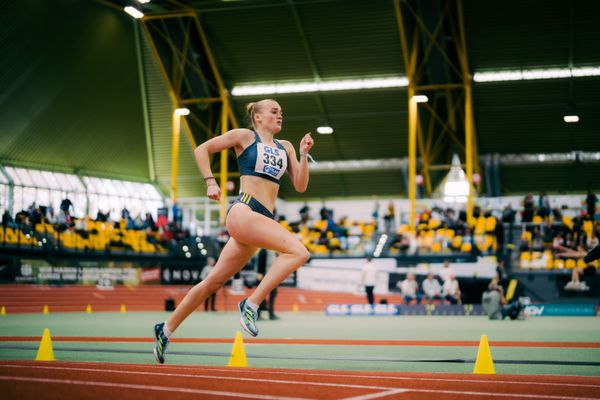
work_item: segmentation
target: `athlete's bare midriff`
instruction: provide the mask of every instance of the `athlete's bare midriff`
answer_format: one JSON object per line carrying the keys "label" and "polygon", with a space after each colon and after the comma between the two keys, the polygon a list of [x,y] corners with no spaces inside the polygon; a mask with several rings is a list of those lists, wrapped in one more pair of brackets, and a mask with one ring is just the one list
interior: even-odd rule
{"label": "athlete's bare midriff", "polygon": [[249,175],[240,176],[241,191],[252,196],[271,212],[274,210],[279,188],[279,185],[266,179],[260,177]]}

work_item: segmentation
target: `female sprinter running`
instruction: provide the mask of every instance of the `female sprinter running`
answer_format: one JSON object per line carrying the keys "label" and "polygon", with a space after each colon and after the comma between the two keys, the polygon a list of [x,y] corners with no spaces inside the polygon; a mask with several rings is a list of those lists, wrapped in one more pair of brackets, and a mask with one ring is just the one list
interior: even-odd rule
{"label": "female sprinter running", "polygon": [[294,147],[289,141],[273,139],[282,128],[283,113],[280,106],[275,100],[265,99],[246,106],[254,130],[244,129],[235,129],[205,142],[196,148],[194,154],[207,186],[207,196],[214,200],[220,200],[221,192],[210,166],[209,155],[233,147],[238,159],[240,178],[240,194],[228,212],[226,225],[230,238],[221,253],[215,266],[207,278],[192,288],[168,319],[154,326],[155,339],[154,356],[159,363],[164,363],[166,350],[171,336],[181,323],[210,295],[219,289],[247,263],[260,247],[280,253],[252,295],[239,303],[240,322],[245,331],[252,336],[258,336],[258,329],[256,325],[258,307],[268,294],[290,274],[306,262],[310,254],[301,242],[272,218],[280,181],[286,170],[297,192],[305,192],[309,180],[308,153],[315,142],[308,132],[300,142],[300,161],[298,161]]}

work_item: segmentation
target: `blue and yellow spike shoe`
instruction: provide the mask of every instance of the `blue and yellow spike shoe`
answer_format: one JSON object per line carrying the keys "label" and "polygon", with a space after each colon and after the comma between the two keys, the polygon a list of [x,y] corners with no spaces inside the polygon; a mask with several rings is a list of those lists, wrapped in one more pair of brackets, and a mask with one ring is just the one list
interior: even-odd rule
{"label": "blue and yellow spike shoe", "polygon": [[168,338],[165,336],[163,328],[164,326],[164,322],[155,325],[154,327],[155,343],[153,351],[154,356],[157,362],[161,364],[165,362],[165,356],[166,350],[170,342]]}
{"label": "blue and yellow spike shoe", "polygon": [[256,325],[256,321],[258,317],[258,313],[246,305],[247,299],[245,299],[239,303],[239,310],[241,315],[240,319],[240,323],[243,329],[250,335],[254,337],[258,336],[258,329]]}

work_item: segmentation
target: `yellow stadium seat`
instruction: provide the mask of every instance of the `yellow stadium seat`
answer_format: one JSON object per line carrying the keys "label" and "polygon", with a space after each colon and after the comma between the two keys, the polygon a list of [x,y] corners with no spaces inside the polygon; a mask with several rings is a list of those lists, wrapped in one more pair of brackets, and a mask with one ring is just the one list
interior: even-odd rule
{"label": "yellow stadium seat", "polygon": [[406,224],[401,224],[399,227],[397,232],[400,234],[408,232],[409,228],[410,227]]}
{"label": "yellow stadium seat", "polygon": [[521,237],[523,240],[527,241],[527,243],[531,244],[532,237],[532,233],[529,231],[523,231]]}
{"label": "yellow stadium seat", "polygon": [[477,221],[477,219],[473,217],[472,217],[468,218],[468,219],[467,223],[470,228],[472,228],[476,225]]}
{"label": "yellow stadium seat", "polygon": [[428,225],[430,229],[434,229],[438,228],[441,224],[440,220],[436,218],[431,218],[429,221]]}
{"label": "yellow stadium seat", "polygon": [[495,231],[497,221],[495,217],[491,216],[489,217],[487,217],[485,223],[485,231],[488,233],[496,232]]}
{"label": "yellow stadium seat", "polygon": [[60,237],[63,247],[70,249],[74,249],[77,246],[75,234],[72,233],[68,231],[64,231],[60,236]]}
{"label": "yellow stadium seat", "polygon": [[318,220],[317,222],[316,220],[314,224],[315,228],[316,228],[320,230],[325,230],[327,226],[327,221],[325,220]]}
{"label": "yellow stadium seat", "polygon": [[571,217],[567,215],[563,215],[562,220],[563,225],[567,226],[571,231],[573,228],[573,223]]}
{"label": "yellow stadium seat", "polygon": [[7,227],[5,231],[5,233],[4,237],[7,244],[17,244],[18,242],[18,237],[17,233],[12,229],[13,228]]}
{"label": "yellow stadium seat", "polygon": [[452,229],[446,229],[445,231],[445,235],[448,240],[449,240],[453,239],[455,235],[455,231]]}
{"label": "yellow stadium seat", "polygon": [[543,223],[543,218],[541,216],[537,215],[536,214],[533,218],[532,222],[535,224],[539,224]]}
{"label": "yellow stadium seat", "polygon": [[486,220],[484,217],[480,216],[481,217],[477,218],[475,225],[475,234],[478,235],[484,234],[486,230]]}
{"label": "yellow stadium seat", "polygon": [[565,267],[568,269],[572,269],[575,268],[576,264],[575,260],[573,259],[567,259],[565,263]]}
{"label": "yellow stadium seat", "polygon": [[551,269],[555,266],[554,264],[553,255],[552,251],[548,250],[545,250],[544,253],[544,257],[546,257],[546,267],[547,269]]}
{"label": "yellow stadium seat", "polygon": [[582,258],[581,258],[577,260],[576,265],[577,267],[581,268],[585,268],[587,265]]}
{"label": "yellow stadium seat", "polygon": [[557,269],[561,269],[565,268],[565,261],[562,259],[556,258],[554,261],[554,267]]}
{"label": "yellow stadium seat", "polygon": [[431,252],[436,253],[438,253],[442,251],[442,246],[440,242],[433,242],[431,246]]}
{"label": "yellow stadium seat", "polygon": [[594,228],[593,226],[593,222],[591,221],[585,220],[587,221],[583,221],[583,226],[582,228],[585,233],[586,233],[587,237],[592,237]]}
{"label": "yellow stadium seat", "polygon": [[75,234],[75,238],[76,248],[79,250],[85,250],[88,245],[88,241],[78,234]]}
{"label": "yellow stadium seat", "polygon": [[531,253],[527,252],[521,252],[520,257],[520,263],[522,268],[529,267],[529,265],[531,261]]}
{"label": "yellow stadium seat", "polygon": [[472,246],[471,243],[467,242],[463,243],[462,242],[461,248],[461,252],[470,252],[472,250]]}
{"label": "yellow stadium seat", "polygon": [[326,245],[320,244],[321,245],[317,245],[315,249],[315,253],[320,254],[327,254],[329,251]]}
{"label": "yellow stadium seat", "polygon": [[35,238],[31,235],[20,230],[17,230],[20,244],[25,245],[29,245],[35,242]]}
{"label": "yellow stadium seat", "polygon": [[460,236],[455,236],[452,241],[452,246],[453,248],[458,249],[461,247],[462,241],[462,236],[458,235]]}

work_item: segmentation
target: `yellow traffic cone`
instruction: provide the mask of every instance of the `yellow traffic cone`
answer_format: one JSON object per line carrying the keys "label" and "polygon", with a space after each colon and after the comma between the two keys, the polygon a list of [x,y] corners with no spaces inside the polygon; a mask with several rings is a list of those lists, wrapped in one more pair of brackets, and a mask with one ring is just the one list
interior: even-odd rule
{"label": "yellow traffic cone", "polygon": [[48,313],[49,315],[49,310],[48,305],[45,304],[43,307],[43,314],[47,315]]}
{"label": "yellow traffic cone", "polygon": [[87,304],[85,312],[88,313],[92,313],[92,309],[91,304]]}
{"label": "yellow traffic cone", "polygon": [[126,308],[125,304],[121,304],[120,311],[122,313],[126,313]]}
{"label": "yellow traffic cone", "polygon": [[0,310],[0,314],[1,316],[5,316],[6,314],[6,310],[5,306],[2,306]]}
{"label": "yellow traffic cone", "polygon": [[35,360],[38,361],[54,361],[54,356],[51,338],[50,332],[49,328],[44,328],[43,334],[37,354]]}
{"label": "yellow traffic cone", "polygon": [[246,355],[243,342],[242,333],[239,331],[237,331],[233,346],[232,351],[228,365],[230,367],[247,367],[247,362]]}
{"label": "yellow traffic cone", "polygon": [[473,372],[475,374],[495,374],[495,370],[489,346],[487,336],[482,334],[481,338],[478,351],[474,369]]}
{"label": "yellow traffic cone", "polygon": [[293,304],[292,309],[293,312],[298,312],[299,310],[299,305],[297,304]]}

